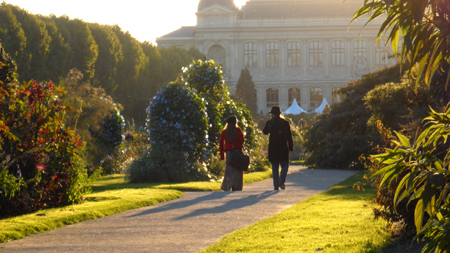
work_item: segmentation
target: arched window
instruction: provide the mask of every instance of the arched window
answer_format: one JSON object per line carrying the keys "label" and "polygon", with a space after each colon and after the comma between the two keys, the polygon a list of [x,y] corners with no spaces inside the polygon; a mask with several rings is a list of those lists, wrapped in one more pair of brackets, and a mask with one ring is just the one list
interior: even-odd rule
{"label": "arched window", "polygon": [[315,109],[321,105],[323,98],[323,93],[321,88],[311,88],[310,95],[310,107],[313,109]]}
{"label": "arched window", "polygon": [[301,66],[301,43],[299,42],[288,42],[287,46],[288,48],[287,53],[288,59],[287,57],[288,63],[288,67]]}
{"label": "arched window", "polygon": [[322,66],[323,64],[323,43],[320,41],[313,41],[309,43],[309,65],[312,66]]}
{"label": "arched window", "polygon": [[340,88],[335,87],[335,88],[332,89],[332,101],[333,99],[332,103],[337,103],[342,102],[343,98],[344,100],[344,95],[340,93],[339,92]]}
{"label": "arched window", "polygon": [[250,42],[244,44],[244,66],[247,67],[257,67],[257,44],[252,42]]}
{"label": "arched window", "polygon": [[331,44],[331,65],[334,66],[344,66],[345,64],[345,42],[343,41],[333,41]]}
{"label": "arched window", "polygon": [[278,89],[270,88],[266,90],[266,105],[267,107],[271,107],[275,105],[278,105],[279,103]]}
{"label": "arched window", "polygon": [[379,66],[383,66],[388,65],[389,60],[389,56],[386,43],[384,40],[380,40],[377,47],[377,45],[375,45],[376,49],[376,65]]}
{"label": "arched window", "polygon": [[366,60],[367,58],[367,42],[363,40],[353,41],[353,60],[354,60],[358,57],[364,57]]}
{"label": "arched window", "polygon": [[278,43],[276,42],[268,42],[265,44],[266,52],[266,67],[278,67],[279,65],[279,50]]}
{"label": "arched window", "polygon": [[296,99],[298,104],[299,103],[300,103],[301,96],[301,92],[299,88],[291,88],[288,90],[289,102],[289,108],[292,104],[294,99]]}

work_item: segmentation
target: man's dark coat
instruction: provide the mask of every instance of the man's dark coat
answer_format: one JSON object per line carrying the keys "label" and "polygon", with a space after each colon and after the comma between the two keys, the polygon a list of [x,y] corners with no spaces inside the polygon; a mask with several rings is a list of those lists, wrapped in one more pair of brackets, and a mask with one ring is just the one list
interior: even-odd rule
{"label": "man's dark coat", "polygon": [[275,117],[267,121],[263,131],[264,134],[269,134],[269,148],[268,153],[270,162],[280,162],[289,161],[289,151],[293,151],[293,141],[289,122],[286,120],[279,117]]}

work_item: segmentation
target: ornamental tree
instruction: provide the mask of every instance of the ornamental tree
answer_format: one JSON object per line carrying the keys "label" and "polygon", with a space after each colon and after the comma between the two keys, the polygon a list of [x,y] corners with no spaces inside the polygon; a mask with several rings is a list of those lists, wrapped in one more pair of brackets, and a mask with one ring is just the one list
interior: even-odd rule
{"label": "ornamental tree", "polygon": [[165,150],[167,152],[179,151],[188,156],[188,160],[193,162],[199,160],[205,152],[206,148],[209,144],[207,132],[208,128],[207,122],[208,122],[205,104],[204,100],[194,91],[187,86],[178,82],[173,82],[164,87],[162,91],[157,93],[147,110],[148,116],[146,125],[149,133],[149,139],[152,147],[150,152]]}

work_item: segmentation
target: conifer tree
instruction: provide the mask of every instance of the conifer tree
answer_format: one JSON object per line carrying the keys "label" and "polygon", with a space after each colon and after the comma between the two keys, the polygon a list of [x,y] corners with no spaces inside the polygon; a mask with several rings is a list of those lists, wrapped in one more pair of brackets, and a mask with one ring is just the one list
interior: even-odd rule
{"label": "conifer tree", "polygon": [[248,69],[247,68],[243,69],[242,68],[241,74],[236,87],[236,100],[242,103],[246,104],[247,107],[251,112],[254,116],[257,112],[256,95],[256,91],[254,82],[252,81],[252,77]]}

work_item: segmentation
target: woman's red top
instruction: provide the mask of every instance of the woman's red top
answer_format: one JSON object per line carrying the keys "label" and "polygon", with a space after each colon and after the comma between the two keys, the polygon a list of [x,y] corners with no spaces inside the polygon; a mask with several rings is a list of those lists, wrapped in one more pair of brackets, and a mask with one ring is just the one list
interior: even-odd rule
{"label": "woman's red top", "polygon": [[226,130],[223,130],[220,137],[219,141],[220,159],[223,160],[224,160],[224,153],[229,150],[234,149],[238,149],[244,147],[241,145],[245,142],[244,137],[242,130],[238,127],[237,129],[234,147],[233,146],[233,141],[229,142],[227,141]]}

